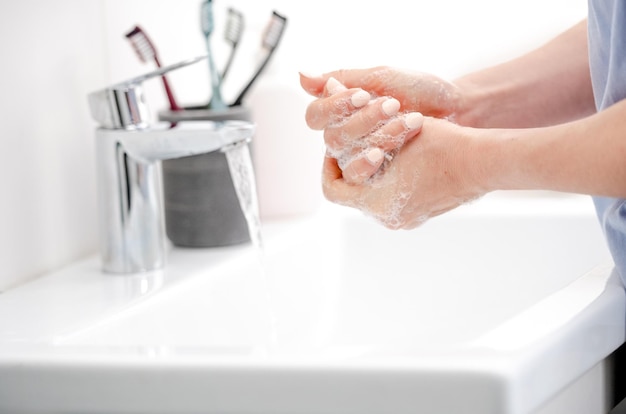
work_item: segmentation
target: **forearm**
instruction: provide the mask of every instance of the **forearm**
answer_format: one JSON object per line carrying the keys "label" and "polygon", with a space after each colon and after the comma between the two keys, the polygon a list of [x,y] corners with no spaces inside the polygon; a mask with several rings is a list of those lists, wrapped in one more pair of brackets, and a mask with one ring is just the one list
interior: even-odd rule
{"label": "forearm", "polygon": [[499,189],[541,189],[626,198],[626,99],[602,112],[580,120],[555,126],[529,129],[478,129],[469,132],[479,138],[471,141],[473,146],[469,160],[473,171],[477,172],[478,181],[488,191]]}
{"label": "forearm", "polygon": [[590,115],[595,111],[589,69],[587,42],[586,21],[583,21],[538,49],[511,61],[463,77],[453,82],[463,91],[462,98],[458,103],[454,120],[461,125],[485,128],[499,127],[505,128],[535,127],[559,124]]}

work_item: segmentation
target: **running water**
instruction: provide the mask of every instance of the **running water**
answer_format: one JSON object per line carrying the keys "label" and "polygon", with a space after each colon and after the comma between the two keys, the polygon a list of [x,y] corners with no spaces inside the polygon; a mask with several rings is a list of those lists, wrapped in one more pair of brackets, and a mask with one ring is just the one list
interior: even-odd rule
{"label": "running water", "polygon": [[253,167],[248,145],[243,143],[230,146],[225,152],[231,175],[232,180],[245,218],[247,222],[249,232],[252,243],[259,251],[261,255],[263,246],[261,232],[261,228],[254,170]]}
{"label": "running water", "polygon": [[244,215],[247,223],[251,241],[257,252],[261,272],[265,282],[265,291],[269,320],[269,338],[268,348],[271,349],[277,342],[277,318],[273,306],[271,283],[267,272],[264,253],[255,177],[254,170],[250,154],[248,145],[244,143],[240,143],[229,147],[225,152],[233,183],[235,189]]}

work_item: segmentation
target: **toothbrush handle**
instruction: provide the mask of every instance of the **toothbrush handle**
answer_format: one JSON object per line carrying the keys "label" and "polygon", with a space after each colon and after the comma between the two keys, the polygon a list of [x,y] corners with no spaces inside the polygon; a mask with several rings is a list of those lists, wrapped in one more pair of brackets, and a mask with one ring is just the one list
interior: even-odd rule
{"label": "toothbrush handle", "polygon": [[[181,110],[180,106],[177,103],[175,99],[166,76],[162,75],[161,77],[162,79],[167,98],[169,102],[170,110],[177,111]],[[162,68],[161,63],[159,58],[155,54],[154,59],[157,68]]]}
{"label": "toothbrush handle", "polygon": [[233,61],[237,45],[234,45],[231,49],[229,56],[225,65],[222,71],[221,76],[222,81],[224,80],[228,72]]}
{"label": "toothbrush handle", "polygon": [[181,110],[180,105],[179,107],[175,100],[167,79],[166,76],[162,76],[162,79],[167,98],[169,102],[170,110],[175,111],[177,111]]}
{"label": "toothbrush handle", "polygon": [[216,68],[212,55],[210,45],[210,38],[208,35],[206,39],[207,44],[208,60],[210,72],[211,79],[212,96],[209,105],[210,109],[223,109],[227,107],[224,102],[221,95],[220,85],[221,83],[220,76]]}
{"label": "toothbrush handle", "polygon": [[233,107],[242,105],[243,98],[244,98],[250,88],[259,76],[263,71],[269,61],[271,57],[272,53],[269,53],[261,64],[252,78],[240,93],[233,103],[229,106]]}

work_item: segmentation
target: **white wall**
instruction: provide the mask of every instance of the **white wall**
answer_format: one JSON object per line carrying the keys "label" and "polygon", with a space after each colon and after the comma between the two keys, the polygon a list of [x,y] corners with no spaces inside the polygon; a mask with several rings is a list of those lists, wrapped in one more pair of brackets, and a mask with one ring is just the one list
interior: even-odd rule
{"label": "white wall", "polygon": [[[0,158],[0,291],[96,252],[96,211],[92,121],[86,103],[86,94],[105,85],[152,70],[153,66],[140,64],[122,34],[139,22],[154,40],[165,64],[205,53],[198,21],[199,0],[31,0],[0,3],[0,111],[3,120]],[[537,0],[515,1],[489,0],[430,0],[370,2],[324,0],[308,3],[284,0],[215,0],[216,29],[213,46],[218,62],[223,62],[227,49],[222,39],[226,9],[230,5],[245,12],[248,27],[232,73],[223,86],[226,98],[234,97],[260,58],[260,36],[273,8],[290,18],[282,44],[269,69],[248,98],[259,129],[255,144],[262,212],[266,217],[311,211],[321,202],[318,173],[322,148],[319,134],[306,129],[302,116],[310,98],[299,90],[297,71],[322,72],[344,67],[359,67],[383,64],[426,70],[448,78],[505,59],[536,46],[585,16],[586,0]],[[170,78],[179,101],[187,104],[207,101],[209,92],[207,67],[201,63]],[[166,103],[158,80],[146,85],[153,108],[161,109]]]}

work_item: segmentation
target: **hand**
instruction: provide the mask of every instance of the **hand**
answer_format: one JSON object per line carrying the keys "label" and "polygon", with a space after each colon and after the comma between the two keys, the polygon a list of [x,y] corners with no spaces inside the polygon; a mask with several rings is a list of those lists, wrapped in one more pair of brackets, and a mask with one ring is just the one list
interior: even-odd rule
{"label": "hand", "polygon": [[[388,97],[373,99],[369,93],[359,88],[349,89],[333,78],[329,77],[319,98],[308,106],[306,115],[307,123],[312,129],[324,129],[324,137],[330,156],[336,159],[345,179],[351,183],[360,183],[370,178],[381,166],[387,153],[392,153],[398,149],[406,142],[418,134],[424,118],[420,113],[413,113],[398,115],[400,104],[398,100]],[[301,82],[303,86],[311,79],[301,74]]]}
{"label": "hand", "polygon": [[330,201],[359,209],[375,218],[387,227],[394,229],[408,229],[416,227],[431,217],[441,214],[466,202],[482,196],[487,191],[476,177],[475,166],[470,163],[475,137],[470,134],[472,130],[458,126],[447,121],[433,118],[425,118],[425,122],[419,137],[405,144],[385,168],[382,174],[377,174],[373,179],[358,185],[348,183],[344,178],[336,160],[328,156],[324,160],[323,181],[324,194]]}
{"label": "hand", "polygon": [[311,95],[319,98],[324,96],[326,83],[330,77],[335,78],[339,83],[352,90],[356,88],[366,91],[374,97],[388,96],[397,99],[400,104],[399,112],[420,112],[426,116],[453,119],[460,107],[463,96],[461,89],[455,85],[438,77],[425,73],[405,71],[383,66],[366,69],[341,70],[328,73],[321,76],[313,77],[301,75],[301,85]]}

